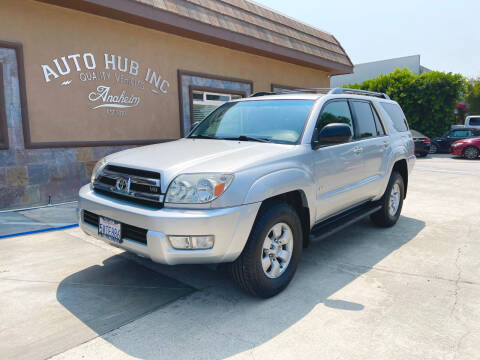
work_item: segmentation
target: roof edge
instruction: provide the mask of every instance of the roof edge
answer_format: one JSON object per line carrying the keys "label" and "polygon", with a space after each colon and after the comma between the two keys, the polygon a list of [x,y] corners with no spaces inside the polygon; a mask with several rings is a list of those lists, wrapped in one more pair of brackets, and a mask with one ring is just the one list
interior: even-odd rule
{"label": "roof edge", "polygon": [[127,0],[35,0],[41,2],[80,11],[129,23],[196,40],[265,57],[269,57],[294,64],[317,69],[327,72],[331,75],[347,74],[353,72],[353,65],[349,66],[282,46],[246,35],[233,32],[229,30],[220,28],[189,18],[144,4]]}

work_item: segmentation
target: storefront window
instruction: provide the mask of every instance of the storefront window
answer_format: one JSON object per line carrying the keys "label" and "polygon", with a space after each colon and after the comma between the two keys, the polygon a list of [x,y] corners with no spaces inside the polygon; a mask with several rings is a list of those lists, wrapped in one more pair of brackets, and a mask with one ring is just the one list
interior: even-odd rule
{"label": "storefront window", "polygon": [[192,91],[193,107],[193,122],[201,121],[214,110],[218,107],[227,102],[231,100],[238,99],[242,97],[241,95],[235,94],[218,93],[196,90]]}

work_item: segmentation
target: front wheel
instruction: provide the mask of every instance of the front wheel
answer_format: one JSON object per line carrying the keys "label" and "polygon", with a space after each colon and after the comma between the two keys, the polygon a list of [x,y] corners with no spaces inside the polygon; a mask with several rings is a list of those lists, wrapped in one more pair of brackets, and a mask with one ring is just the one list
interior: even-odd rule
{"label": "front wheel", "polygon": [[246,245],[241,255],[231,266],[232,275],[237,284],[244,290],[255,296],[266,298],[276,295],[284,289],[293,278],[301,255],[303,244],[303,238],[301,222],[297,212],[287,203],[274,201],[263,205],[257,217]]}
{"label": "front wheel", "polygon": [[399,172],[393,170],[387,188],[383,197],[379,200],[382,206],[379,210],[371,215],[371,220],[377,225],[383,227],[390,227],[396,224],[399,218],[403,206],[404,192],[404,182],[403,178]]}
{"label": "front wheel", "polygon": [[473,146],[469,146],[465,148],[463,152],[463,156],[467,159],[472,160],[476,159],[479,155],[480,153],[479,149]]}
{"label": "front wheel", "polygon": [[436,144],[432,143],[431,144],[430,150],[429,152],[430,154],[434,154],[438,152],[438,146]]}

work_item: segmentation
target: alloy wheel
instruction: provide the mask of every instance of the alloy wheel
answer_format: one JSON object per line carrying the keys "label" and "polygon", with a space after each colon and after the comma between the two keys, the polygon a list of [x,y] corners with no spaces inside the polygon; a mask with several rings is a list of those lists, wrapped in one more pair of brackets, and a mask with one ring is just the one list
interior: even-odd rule
{"label": "alloy wheel", "polygon": [[397,212],[399,207],[401,194],[400,187],[396,182],[393,186],[390,194],[389,205],[388,211],[390,216],[393,217],[395,216]]}
{"label": "alloy wheel", "polygon": [[464,151],[464,156],[468,159],[475,159],[478,157],[479,153],[478,149],[474,148],[476,147],[467,147]]}
{"label": "alloy wheel", "polygon": [[266,276],[273,279],[280,277],[286,270],[290,262],[292,255],[294,242],[292,229],[287,224],[282,222],[274,225],[268,232],[263,244],[261,259],[262,268]]}

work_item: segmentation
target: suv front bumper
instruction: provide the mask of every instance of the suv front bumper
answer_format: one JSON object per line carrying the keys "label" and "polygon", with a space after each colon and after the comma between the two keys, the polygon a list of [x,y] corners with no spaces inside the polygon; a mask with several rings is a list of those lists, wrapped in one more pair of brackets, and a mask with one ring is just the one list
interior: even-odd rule
{"label": "suv front bumper", "polygon": [[[112,245],[151,259],[156,262],[170,265],[181,264],[213,263],[230,262],[235,260],[241,253],[248,238],[261,203],[256,203],[227,208],[215,209],[186,209],[172,208],[152,209],[136,205],[96,193],[92,190],[88,184],[79,189],[79,224],[82,230],[87,234],[102,240]],[[98,228],[83,221],[83,210],[115,220],[119,222],[147,230],[147,245],[125,238],[121,244],[110,241],[98,235]],[[180,236],[185,235],[213,235],[215,240],[213,248],[206,250],[178,250],[173,248],[168,239],[169,235]]]}

